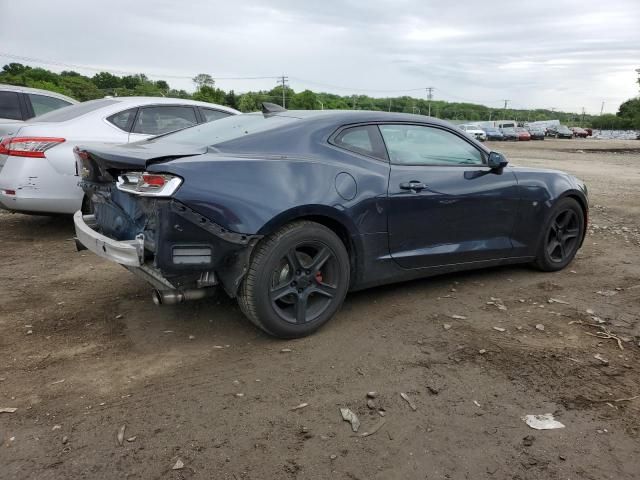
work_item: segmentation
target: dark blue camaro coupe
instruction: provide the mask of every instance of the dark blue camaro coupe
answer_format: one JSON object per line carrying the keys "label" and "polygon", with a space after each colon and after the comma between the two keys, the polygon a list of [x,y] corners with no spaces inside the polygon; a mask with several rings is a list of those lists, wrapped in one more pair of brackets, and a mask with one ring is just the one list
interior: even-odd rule
{"label": "dark blue camaro coupe", "polygon": [[78,246],[119,263],[152,283],[156,303],[175,303],[207,296],[220,285],[231,297],[237,297],[243,312],[252,322],[270,334],[287,339],[310,334],[330,319],[340,307],[348,291],[442,273],[507,264],[531,263],[544,271],[557,271],[571,262],[583,241],[588,217],[587,188],[572,175],[556,171],[511,167],[502,155],[491,151],[449,123],[418,115],[357,111],[289,111],[266,103],[263,112],[234,116],[129,145],[80,147],[76,149],[81,185],[92,200],[92,215],[74,214]]}

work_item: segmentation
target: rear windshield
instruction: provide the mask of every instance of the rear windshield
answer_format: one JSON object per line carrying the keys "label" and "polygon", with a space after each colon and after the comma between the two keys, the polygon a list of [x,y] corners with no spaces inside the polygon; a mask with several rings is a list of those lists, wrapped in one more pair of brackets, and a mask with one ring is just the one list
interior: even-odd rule
{"label": "rear windshield", "polygon": [[55,110],[30,120],[29,123],[44,122],[61,122],[68,121],[93,111],[119,102],[118,100],[112,99],[99,99],[85,102]]}
{"label": "rear windshield", "polygon": [[234,115],[216,121],[202,124],[150,139],[149,142],[165,142],[203,146],[209,146],[218,144],[256,133],[262,132],[294,122],[299,119],[294,117],[277,115],[265,117],[262,113],[252,113],[248,114]]}

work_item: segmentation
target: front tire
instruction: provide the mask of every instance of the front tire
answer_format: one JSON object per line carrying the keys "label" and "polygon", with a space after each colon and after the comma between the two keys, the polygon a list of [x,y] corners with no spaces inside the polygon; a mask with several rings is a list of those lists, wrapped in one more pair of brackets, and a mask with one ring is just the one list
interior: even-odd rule
{"label": "front tire", "polygon": [[331,319],[341,306],[348,290],[350,274],[349,256],[344,244],[335,233],[323,225],[309,221],[297,221],[281,228],[263,240],[253,253],[249,270],[240,289],[238,297],[240,308],[250,321],[270,335],[282,338],[296,338],[306,336],[314,332]]}
{"label": "front tire", "polygon": [[574,258],[581,243],[584,231],[584,212],[576,200],[572,198],[563,198],[552,208],[545,224],[543,233],[534,263],[538,269],[548,272],[561,270],[567,266]]}

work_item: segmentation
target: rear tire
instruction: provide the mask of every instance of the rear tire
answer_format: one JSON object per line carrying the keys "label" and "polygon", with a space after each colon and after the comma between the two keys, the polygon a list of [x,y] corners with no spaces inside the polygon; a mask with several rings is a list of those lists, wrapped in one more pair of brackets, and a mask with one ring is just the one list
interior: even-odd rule
{"label": "rear tire", "polygon": [[562,270],[573,260],[582,241],[584,230],[584,212],[576,200],[572,198],[563,198],[556,203],[551,210],[545,224],[542,238],[541,238],[534,264],[538,269],[548,272]]}
{"label": "rear tire", "polygon": [[306,336],[314,332],[331,319],[341,306],[348,290],[350,273],[349,256],[344,244],[336,234],[325,226],[309,221],[298,221],[284,226],[261,241],[253,252],[249,270],[241,286],[238,298],[240,308],[250,321],[270,335],[286,339]]}

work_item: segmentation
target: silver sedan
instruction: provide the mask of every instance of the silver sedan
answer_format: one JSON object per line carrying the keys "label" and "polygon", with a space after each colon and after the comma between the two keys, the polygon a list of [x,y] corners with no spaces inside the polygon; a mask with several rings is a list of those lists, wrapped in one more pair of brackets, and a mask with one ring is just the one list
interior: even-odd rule
{"label": "silver sedan", "polygon": [[82,189],[78,187],[78,179],[73,149],[78,143],[105,142],[117,144],[132,142],[240,113],[234,109],[214,104],[189,100],[151,97],[121,97],[94,100],[63,108],[23,122],[11,124],[0,124],[0,207],[13,211],[45,214],[49,213],[70,214],[87,207]]}

